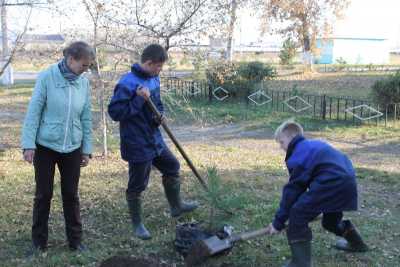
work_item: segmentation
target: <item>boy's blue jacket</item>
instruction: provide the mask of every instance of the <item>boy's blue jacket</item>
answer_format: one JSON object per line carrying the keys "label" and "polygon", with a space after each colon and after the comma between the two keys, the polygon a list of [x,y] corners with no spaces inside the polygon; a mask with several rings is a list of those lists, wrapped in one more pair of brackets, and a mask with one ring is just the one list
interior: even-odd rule
{"label": "boy's blue jacket", "polygon": [[357,187],[355,177],[355,172],[351,162],[346,155],[335,149],[326,143],[318,140],[308,140],[299,134],[290,142],[285,159],[288,170],[290,175],[289,182],[284,186],[281,200],[280,207],[276,213],[273,223],[274,228],[278,230],[283,230],[285,221],[289,218],[290,209],[294,206],[300,210],[325,213],[334,212],[348,211],[357,209]]}
{"label": "boy's blue jacket", "polygon": [[123,75],[115,87],[113,96],[108,107],[108,112],[113,121],[120,121],[120,141],[121,155],[124,160],[134,162],[143,162],[151,160],[162,152],[165,146],[164,142],[153,113],[147,105],[143,97],[137,95],[136,91],[139,85],[149,88],[152,100],[162,114],[164,110],[160,95],[160,81],[159,76],[150,76],[142,70],[139,64],[134,64],[129,73]]}

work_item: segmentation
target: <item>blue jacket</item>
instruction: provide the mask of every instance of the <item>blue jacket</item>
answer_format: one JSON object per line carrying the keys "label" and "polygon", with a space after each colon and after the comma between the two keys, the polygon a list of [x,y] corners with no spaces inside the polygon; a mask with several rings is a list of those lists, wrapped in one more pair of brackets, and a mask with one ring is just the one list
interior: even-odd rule
{"label": "blue jacket", "polygon": [[111,118],[115,121],[119,121],[120,125],[120,141],[121,155],[124,160],[134,162],[143,162],[152,160],[156,156],[160,155],[165,146],[164,142],[154,115],[145,102],[144,98],[135,94],[139,85],[149,88],[152,100],[162,114],[164,110],[160,95],[160,80],[158,76],[150,76],[142,70],[138,64],[134,64],[129,73],[123,75],[115,87],[113,96],[108,107],[108,111]]}
{"label": "blue jacket", "polygon": [[357,189],[354,170],[351,162],[346,155],[335,149],[326,143],[318,140],[308,140],[299,135],[294,138],[290,143],[287,152],[285,160],[290,175],[289,182],[284,186],[281,200],[280,207],[276,213],[273,223],[274,227],[278,230],[282,230],[289,216],[290,210],[295,204],[296,209],[312,212],[337,212],[353,210],[357,210]]}
{"label": "blue jacket", "polygon": [[59,69],[58,64],[54,64],[44,71],[39,74],[35,86],[25,119],[22,131],[21,142],[22,149],[35,149],[37,143],[60,153],[68,153],[80,148],[83,154],[92,154],[92,125],[89,81],[85,77],[81,76],[74,82],[69,82],[64,78]]}

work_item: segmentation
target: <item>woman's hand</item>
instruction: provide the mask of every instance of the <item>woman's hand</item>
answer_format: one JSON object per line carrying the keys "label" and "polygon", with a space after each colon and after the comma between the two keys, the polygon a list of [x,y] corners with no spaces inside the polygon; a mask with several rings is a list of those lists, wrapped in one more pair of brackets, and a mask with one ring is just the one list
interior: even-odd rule
{"label": "woman's hand", "polygon": [[23,152],[23,156],[24,160],[31,164],[33,163],[34,153],[35,155],[35,150],[33,149],[25,149]]}
{"label": "woman's hand", "polygon": [[86,154],[82,154],[81,157],[81,162],[80,166],[83,167],[85,167],[89,164],[90,156]]}

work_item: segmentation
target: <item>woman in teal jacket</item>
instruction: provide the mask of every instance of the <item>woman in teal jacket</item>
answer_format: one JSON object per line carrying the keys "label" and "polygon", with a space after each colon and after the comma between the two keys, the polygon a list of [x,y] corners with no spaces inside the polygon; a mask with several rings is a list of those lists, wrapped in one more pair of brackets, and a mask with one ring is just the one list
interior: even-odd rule
{"label": "woman in teal jacket", "polygon": [[33,243],[32,254],[37,252],[46,250],[48,237],[48,222],[50,207],[53,191],[55,164],[59,168],[61,179],[61,190],[67,237],[70,249],[81,251],[85,249],[81,242],[82,230],[79,205],[78,188],[81,167],[87,166],[92,149],[92,126],[89,81],[80,74],[88,70],[94,58],[94,50],[84,42],[74,42],[64,50],[64,59],[39,74],[28,109],[24,123],[22,133],[21,143],[24,159],[34,165],[36,188],[33,209],[32,239]]}

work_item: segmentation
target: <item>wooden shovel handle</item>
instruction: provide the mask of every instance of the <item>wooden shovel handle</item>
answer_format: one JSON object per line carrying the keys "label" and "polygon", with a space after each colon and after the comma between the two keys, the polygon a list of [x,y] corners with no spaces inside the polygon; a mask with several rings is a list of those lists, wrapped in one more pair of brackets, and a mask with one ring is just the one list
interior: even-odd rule
{"label": "wooden shovel handle", "polygon": [[257,230],[248,232],[246,232],[235,235],[232,236],[231,241],[231,242],[235,242],[238,241],[251,239],[256,237],[264,235],[268,233],[268,227]]}
{"label": "wooden shovel handle", "polygon": [[[208,191],[208,187],[206,183],[199,173],[190,159],[186,153],[183,149],[180,144],[171,131],[168,126],[163,120],[161,124],[163,128],[177,148],[185,160],[196,177],[205,190]],[[147,101],[148,104],[153,113],[156,115],[157,119],[161,120],[162,116],[162,115],[157,108],[150,98]]]}

